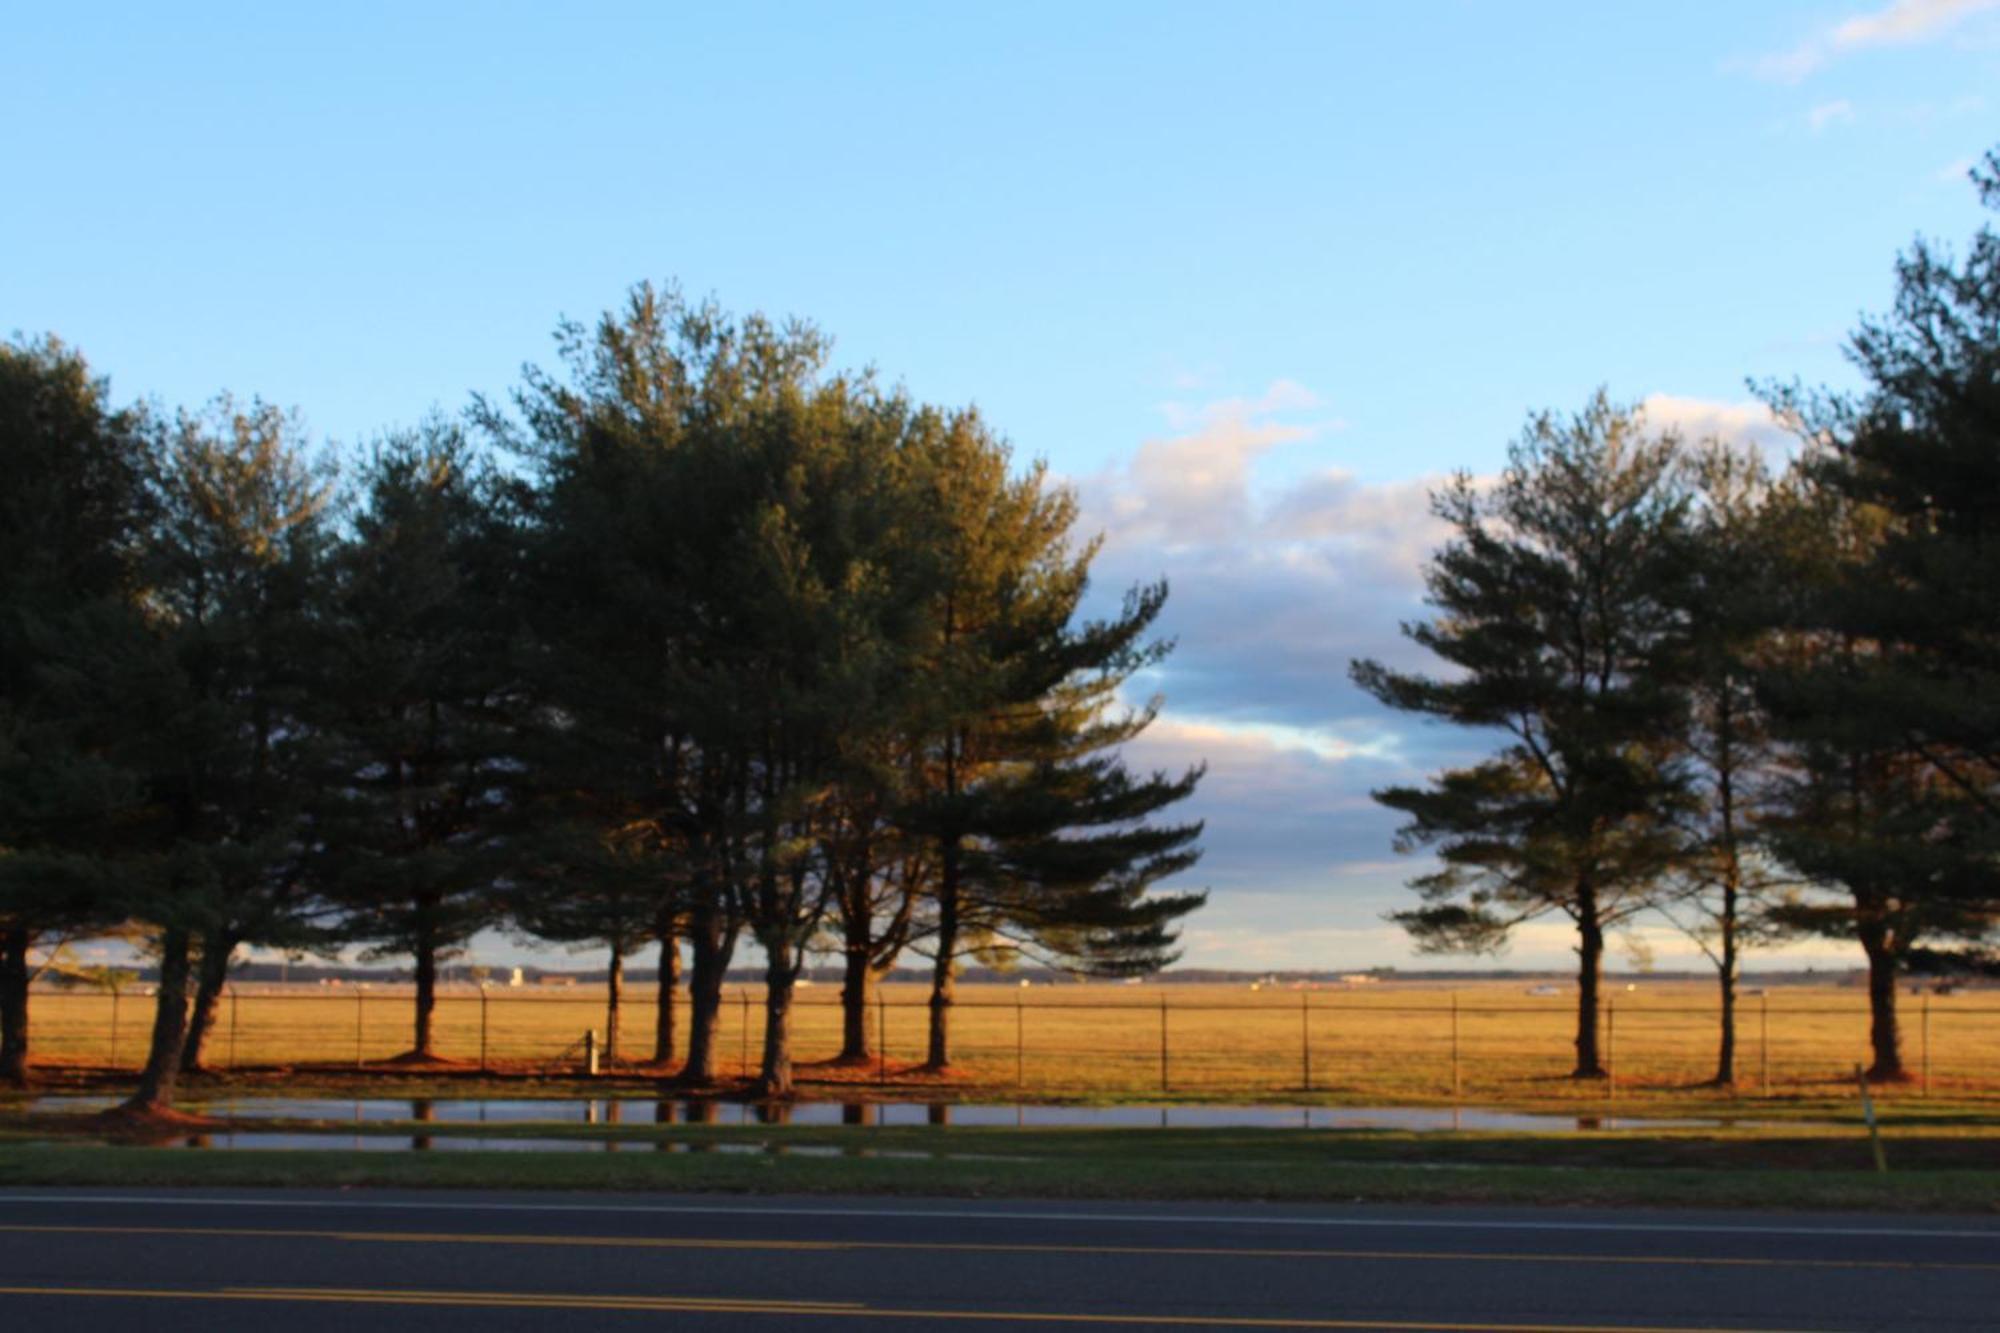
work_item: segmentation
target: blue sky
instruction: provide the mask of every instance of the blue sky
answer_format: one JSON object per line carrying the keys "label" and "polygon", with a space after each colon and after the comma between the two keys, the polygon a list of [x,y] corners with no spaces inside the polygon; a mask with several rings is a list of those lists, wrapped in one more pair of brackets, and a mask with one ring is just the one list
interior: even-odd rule
{"label": "blue sky", "polygon": [[[1169,709],[1143,760],[1207,756],[1211,907],[1189,933],[1189,962],[1256,967],[1409,961],[1381,913],[1403,896],[1384,818],[1365,792],[1461,755],[1463,741],[1381,715],[1344,684],[1349,655],[1403,655],[1394,626],[1414,612],[1427,485],[1448,468],[1492,471],[1529,408],[1577,406],[1597,384],[1695,431],[1759,432],[1745,377],[1848,383],[1840,339],[1891,294],[1892,258],[1917,234],[1961,242],[1982,220],[1963,171],[2000,137],[2000,6],[1988,0],[1854,0],[1853,4],[947,5],[16,6],[0,45],[6,203],[0,221],[0,331],[59,333],[130,395],[193,404],[223,389],[298,407],[317,434],[343,442],[510,385],[522,361],[546,361],[557,316],[591,317],[639,278],[672,278],[731,307],[809,316],[834,335],[841,362],[873,365],[926,400],[977,403],[1016,445],[1076,483],[1107,544],[1104,585],[1168,573],[1180,651],[1160,680]],[[1561,963],[1555,931],[1523,936],[1509,963]]]}

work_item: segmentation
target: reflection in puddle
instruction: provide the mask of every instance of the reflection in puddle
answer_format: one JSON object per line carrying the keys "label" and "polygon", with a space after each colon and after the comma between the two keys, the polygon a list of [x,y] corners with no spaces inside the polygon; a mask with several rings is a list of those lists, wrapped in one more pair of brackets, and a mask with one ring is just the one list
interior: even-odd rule
{"label": "reflection in puddle", "polygon": [[[1666,1128],[1764,1128],[1815,1123],[1728,1117],[1645,1118],[1499,1111],[1448,1107],[1326,1107],[1202,1104],[1097,1106],[902,1102],[849,1102],[750,1103],[640,1098],[521,1099],[448,1099],[231,1097],[185,1104],[185,1109],[222,1120],[277,1119],[356,1123],[411,1122],[422,1124],[488,1123],[757,1125],[944,1126],[1371,1129],[1417,1131],[1606,1131]],[[28,1101],[28,1110],[86,1112],[116,1105],[116,1098],[50,1095]]]}
{"label": "reflection in puddle", "polygon": [[319,1150],[387,1152],[428,1151],[436,1152],[591,1153],[651,1150],[668,1153],[710,1153],[757,1156],[792,1156],[816,1158],[862,1157],[919,1160],[929,1159],[1011,1161],[1031,1159],[991,1154],[934,1153],[918,1150],[882,1150],[825,1145],[776,1143],[761,1140],[712,1143],[664,1142],[594,1138],[520,1138],[438,1135],[339,1134],[262,1131],[221,1131],[184,1135],[153,1146],[209,1150]]}

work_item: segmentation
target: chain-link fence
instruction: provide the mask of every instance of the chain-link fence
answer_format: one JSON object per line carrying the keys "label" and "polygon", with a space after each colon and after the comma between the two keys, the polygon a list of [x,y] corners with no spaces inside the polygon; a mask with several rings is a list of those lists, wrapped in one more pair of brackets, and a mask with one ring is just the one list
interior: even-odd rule
{"label": "chain-link fence", "polygon": [[[1279,1096],[1304,1093],[1430,1098],[1618,1096],[1624,1090],[1696,1087],[1716,1073],[1718,1017],[1714,1001],[1689,988],[1607,996],[1600,1019],[1599,1046],[1613,1080],[1583,1087],[1567,1077],[1574,1061],[1574,996],[1509,995],[1499,989],[1263,992],[1189,986],[1021,990],[997,986],[964,986],[950,1016],[952,1085],[1043,1094]],[[624,998],[615,1048],[607,1039],[605,995],[584,987],[552,994],[448,987],[437,996],[433,1050],[461,1070],[517,1075],[578,1073],[585,1032],[608,1072],[650,1073],[656,1038],[656,992],[639,985]],[[241,988],[226,991],[204,1053],[211,1069],[379,1068],[411,1048],[413,1003],[408,988]],[[1867,1006],[1851,990],[1801,989],[1747,996],[1739,1004],[1735,1075],[1741,1093],[1793,1096],[1851,1084],[1854,1066],[1869,1061]],[[842,1009],[830,987],[800,991],[793,1010],[793,1052],[805,1080],[899,1083],[923,1078],[930,1012],[923,987],[884,986],[867,1007],[868,1059],[841,1065]],[[1975,994],[1899,996],[1909,1094],[2000,1096],[2000,996]],[[143,1060],[153,1009],[150,997],[127,993],[37,992],[32,1005],[34,1054],[45,1064],[131,1071]],[[717,1035],[723,1077],[755,1072],[763,1036],[762,994],[756,987],[729,987]],[[675,1052],[685,1052],[688,1016],[685,995],[676,1006]]]}

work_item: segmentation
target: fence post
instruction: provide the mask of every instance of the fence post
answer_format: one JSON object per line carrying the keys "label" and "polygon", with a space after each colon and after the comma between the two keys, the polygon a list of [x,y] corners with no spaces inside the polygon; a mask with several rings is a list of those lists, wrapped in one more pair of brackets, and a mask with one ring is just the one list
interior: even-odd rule
{"label": "fence post", "polygon": [[357,988],[355,992],[356,1002],[356,1020],[355,1035],[356,1039],[355,1056],[355,1064],[358,1069],[363,1066],[363,1012],[364,992]]}
{"label": "fence post", "polygon": [[1309,992],[1302,990],[1300,1011],[1301,1019],[1301,1041],[1302,1089],[1309,1092],[1311,1088],[1310,1039],[1309,1022]]}
{"label": "fence post", "polygon": [[230,1023],[228,1039],[228,1068],[233,1072],[237,1064],[237,1035],[239,1015],[239,1001],[240,995],[237,987],[233,984],[229,987],[230,1009]]}
{"label": "fence post", "polygon": [[886,1004],[886,993],[878,986],[877,1001],[878,1084],[886,1086],[887,1078]]}
{"label": "fence post", "polygon": [[489,994],[483,983],[479,992],[480,1012],[480,1060],[479,1067],[482,1074],[489,1072],[488,1045],[488,1008]]}
{"label": "fence post", "polygon": [[109,1064],[115,1070],[117,1066],[117,1055],[120,1013],[120,992],[114,988],[111,992],[111,1019]]}
{"label": "fence post", "polygon": [[1461,1073],[1459,998],[1455,989],[1451,994],[1451,1074],[1452,1096],[1455,1103],[1461,1098]]}
{"label": "fence post", "polygon": [[1872,1099],[1865,1073],[1861,1065],[1855,1064],[1854,1075],[1859,1089],[1866,1125],[1868,1130],[1875,1167],[1878,1173],[1886,1173],[1888,1169]]}
{"label": "fence post", "polygon": [[1024,1087],[1024,1021],[1022,1000],[1017,988],[1016,995],[1016,1080],[1017,1088]]}
{"label": "fence post", "polygon": [[740,1064],[745,1078],[750,1077],[749,1045],[750,1023],[750,1001],[747,986],[740,991],[740,1006],[742,1030],[740,1041]]}
{"label": "fence post", "polygon": [[1160,1064],[1161,1092],[1166,1092],[1169,1088],[1169,1057],[1167,1007],[1166,997],[1163,991],[1160,997]]}
{"label": "fence post", "polygon": [[1927,992],[1923,997],[1921,1009],[1921,1027],[1922,1043],[1921,1066],[1921,1094],[1926,1097],[1930,1096],[1931,1088],[1930,1028],[1930,996]]}
{"label": "fence post", "polygon": [[1615,997],[1607,997],[1605,1007],[1605,1046],[1604,1053],[1605,1095],[1608,1100],[1615,1097]]}
{"label": "fence post", "polygon": [[1770,1079],[1768,1013],[1768,994],[1760,995],[1760,1074],[1761,1094],[1767,1098],[1770,1094]]}

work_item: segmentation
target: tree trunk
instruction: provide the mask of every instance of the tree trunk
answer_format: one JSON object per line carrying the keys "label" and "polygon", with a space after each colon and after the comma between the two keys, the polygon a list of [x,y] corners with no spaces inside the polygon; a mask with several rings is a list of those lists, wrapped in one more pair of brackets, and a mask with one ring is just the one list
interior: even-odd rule
{"label": "tree trunk", "polygon": [[1870,1041],[1873,1061],[1866,1074],[1870,1080],[1880,1082],[1901,1081],[1908,1077],[1900,1056],[1900,1041],[1896,1009],[1897,968],[1895,955],[1889,944],[1887,929],[1881,923],[1864,921],[1858,933],[1869,965],[1868,988],[1870,1008]]}
{"label": "tree trunk", "polygon": [[871,1061],[868,1014],[871,985],[872,942],[869,938],[868,923],[865,918],[857,925],[850,920],[844,923],[843,980],[841,995],[843,1031],[842,1047],[836,1061],[840,1064],[865,1065]]}
{"label": "tree trunk", "polygon": [[949,1068],[950,1013],[955,1000],[955,961],[949,953],[940,953],[934,964],[932,990],[929,1002],[929,1028],[925,1070],[935,1072]]}
{"label": "tree trunk", "polygon": [[421,1059],[435,1058],[435,1014],[437,998],[438,960],[438,944],[431,926],[427,909],[420,901],[418,909],[418,923],[413,951],[415,983],[412,1056]]}
{"label": "tree trunk", "polygon": [[717,1032],[721,1002],[719,978],[707,975],[710,970],[702,965],[701,950],[697,950],[690,987],[690,1033],[687,1057],[678,1076],[683,1083],[708,1086],[716,1081],[718,1050]]}
{"label": "tree trunk", "polygon": [[676,1038],[675,1025],[677,990],[680,978],[680,954],[674,917],[671,912],[661,912],[656,929],[660,944],[657,1011],[653,1059],[656,1064],[663,1066],[671,1063],[676,1056]]}
{"label": "tree trunk", "polygon": [[26,1087],[29,1079],[29,983],[28,954],[31,936],[26,926],[11,926],[0,932],[0,1086]]}
{"label": "tree trunk", "polygon": [[134,1094],[124,1103],[123,1110],[149,1114],[171,1107],[187,1032],[190,967],[190,934],[185,928],[169,927],[161,936],[160,974],[156,995],[155,1017],[147,1061]]}
{"label": "tree trunk", "polygon": [[706,1085],[715,1082],[718,1053],[717,1030],[722,1001],[722,989],[735,936],[719,904],[710,901],[696,909],[689,933],[692,957],[689,991],[690,1031],[687,1059],[678,1078],[689,1084]]}
{"label": "tree trunk", "polygon": [[938,920],[925,1069],[934,1073],[949,1068],[949,1027],[950,1011],[955,999],[955,965],[959,927],[959,887],[960,849],[956,838],[945,840],[941,850],[937,890]]}
{"label": "tree trunk", "polygon": [[1721,935],[1718,974],[1720,993],[1720,1024],[1718,1058],[1713,1082],[1718,1088],[1734,1085],[1737,1037],[1736,1012],[1738,978],[1737,891],[1733,884],[1725,885],[1723,910],[1720,922]]}
{"label": "tree trunk", "polygon": [[1594,891],[1587,887],[1580,894],[1579,992],[1575,1042],[1576,1062],[1572,1078],[1602,1078],[1607,1076],[1600,1057],[1598,1024],[1604,943],[1602,926],[1597,918]]}
{"label": "tree trunk", "polygon": [[764,940],[767,959],[766,975],[765,1028],[758,1092],[768,1098],[789,1098],[794,1091],[790,1020],[796,980],[799,968],[796,952],[789,941],[780,938]]}
{"label": "tree trunk", "polygon": [[619,1053],[624,974],[624,956],[620,947],[615,944],[611,946],[607,985],[606,1037],[602,1058],[607,1065],[619,1061]]}
{"label": "tree trunk", "polygon": [[180,1065],[181,1074],[201,1073],[206,1069],[204,1058],[206,1041],[213,1030],[221,995],[227,980],[228,967],[238,941],[227,935],[213,941],[204,941],[200,954],[196,988]]}

